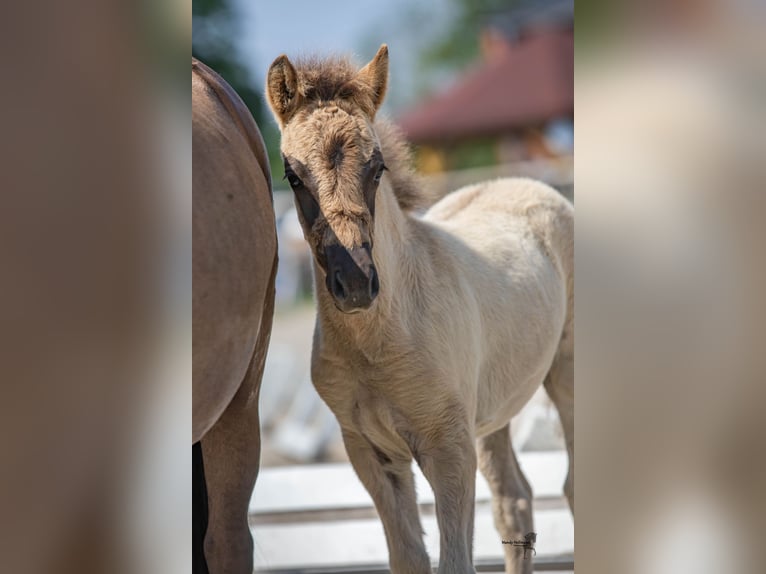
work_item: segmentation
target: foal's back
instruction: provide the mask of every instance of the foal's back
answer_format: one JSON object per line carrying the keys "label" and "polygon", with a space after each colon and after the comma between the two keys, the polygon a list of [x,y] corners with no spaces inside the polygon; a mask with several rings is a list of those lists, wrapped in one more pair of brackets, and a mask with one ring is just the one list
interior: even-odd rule
{"label": "foal's back", "polygon": [[463,188],[447,196],[428,211],[423,219],[443,231],[456,272],[461,274],[460,280],[471,286],[473,298],[477,301],[479,333],[466,333],[466,337],[479,336],[482,343],[475,390],[477,433],[482,435],[502,427],[529,399],[542,382],[557,352],[564,328],[571,311],[571,294],[573,239],[573,207],[560,194],[545,184],[528,179],[500,179]]}

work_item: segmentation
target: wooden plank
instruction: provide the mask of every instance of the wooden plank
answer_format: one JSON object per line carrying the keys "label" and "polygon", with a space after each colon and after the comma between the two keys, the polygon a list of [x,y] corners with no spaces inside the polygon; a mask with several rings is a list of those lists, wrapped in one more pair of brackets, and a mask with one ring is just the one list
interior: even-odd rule
{"label": "wooden plank", "polygon": [[[250,505],[250,513],[254,515],[372,507],[372,501],[349,463],[337,463],[266,468],[261,469]],[[557,498],[561,496],[568,465],[567,454],[561,451],[523,453],[519,455],[519,462],[533,490],[535,498]],[[417,466],[413,465],[419,504],[433,504],[434,498],[429,484]],[[478,502],[490,500],[490,492],[485,480],[477,472],[476,498]]]}
{"label": "wooden plank", "polygon": [[[374,564],[345,566],[341,565],[304,567],[292,569],[271,569],[261,570],[256,574],[391,574],[387,564],[379,564]],[[547,572],[551,574],[574,574],[574,561],[573,556],[562,556],[560,557],[537,557],[533,565],[535,572]],[[483,561],[474,561],[474,567],[477,572],[499,574],[505,574],[504,563],[499,560],[494,559]]]}
{"label": "wooden plank", "polygon": [[[376,519],[329,522],[315,522],[285,525],[260,525],[256,523],[252,528],[255,545],[255,566],[258,572],[279,571],[308,571],[314,569],[358,569],[366,572],[376,568],[384,568],[387,563],[387,548],[381,522]],[[568,509],[554,509],[535,512],[535,530],[537,534],[537,560],[541,566],[555,562],[556,569],[569,569],[572,563],[574,532],[573,521]],[[476,509],[474,551],[477,564],[502,564],[503,548],[500,538],[494,527],[490,509],[486,506]],[[439,557],[438,527],[434,516],[423,516],[422,520],[427,550],[434,561]]]}

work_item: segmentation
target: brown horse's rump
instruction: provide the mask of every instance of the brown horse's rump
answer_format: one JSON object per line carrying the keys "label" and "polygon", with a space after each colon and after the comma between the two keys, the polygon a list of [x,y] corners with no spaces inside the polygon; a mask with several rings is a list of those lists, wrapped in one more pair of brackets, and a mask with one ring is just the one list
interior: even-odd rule
{"label": "brown horse's rump", "polygon": [[252,569],[252,541],[246,519],[247,507],[258,470],[260,447],[258,395],[270,334],[273,311],[277,247],[268,156],[258,128],[242,100],[220,76],[197,60],[192,60],[193,212],[193,408],[194,572],[250,573]]}

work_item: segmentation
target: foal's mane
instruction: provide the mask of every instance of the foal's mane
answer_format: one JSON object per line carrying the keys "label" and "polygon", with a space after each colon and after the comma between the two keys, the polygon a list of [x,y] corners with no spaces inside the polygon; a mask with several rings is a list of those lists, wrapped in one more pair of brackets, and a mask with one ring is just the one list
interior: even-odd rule
{"label": "foal's mane", "polygon": [[[320,57],[316,56],[308,56],[295,61],[295,67],[298,74],[298,89],[306,103],[335,102],[345,109],[352,111],[369,108],[369,86],[356,79],[359,69],[349,58],[341,56]],[[380,141],[381,151],[387,168],[392,190],[401,209],[407,211],[423,209],[431,205],[436,198],[415,171],[410,147],[403,133],[393,122],[379,116],[372,123]]]}

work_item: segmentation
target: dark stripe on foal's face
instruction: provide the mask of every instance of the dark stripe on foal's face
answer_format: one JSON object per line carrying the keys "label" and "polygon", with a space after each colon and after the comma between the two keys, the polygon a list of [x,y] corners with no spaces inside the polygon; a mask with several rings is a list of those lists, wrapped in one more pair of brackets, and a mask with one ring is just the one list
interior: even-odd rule
{"label": "dark stripe on foal's face", "polygon": [[385,165],[381,151],[377,148],[375,148],[370,158],[364,165],[362,171],[361,184],[365,202],[371,215],[374,219],[375,211],[375,201],[378,187],[384,171],[387,169]]}
{"label": "dark stripe on foal's face", "polygon": [[337,138],[332,141],[329,147],[328,160],[328,166],[332,169],[339,170],[345,157],[345,153],[344,149],[345,143],[344,139]]}
{"label": "dark stripe on foal's face", "polygon": [[[365,228],[361,230],[364,243],[347,248],[329,231],[333,239],[329,240],[327,233],[320,237],[311,233],[322,211],[316,190],[309,188],[316,179],[304,164],[294,158],[283,155],[285,176],[294,192],[306,238],[310,238],[317,263],[324,270],[326,286],[338,309],[347,313],[369,308],[379,292],[379,281],[372,257],[372,232]],[[370,157],[362,166],[358,178],[358,185],[351,188],[361,191],[363,201],[369,211],[370,219],[374,223],[375,205],[377,190],[386,167],[379,149],[375,148]],[[327,168],[337,170],[347,156],[342,145],[330,145]],[[340,193],[349,186],[338,186],[334,192]],[[344,165],[343,171],[350,169],[350,165]],[[351,221],[355,220],[360,216],[356,215]],[[344,177],[338,173],[338,178]]]}
{"label": "dark stripe on foal's face", "polygon": [[319,203],[313,194],[303,182],[309,178],[309,173],[305,166],[300,162],[294,159],[289,159],[283,155],[285,171],[285,179],[287,179],[295,195],[303,220],[309,229],[314,225],[320,213]]}

